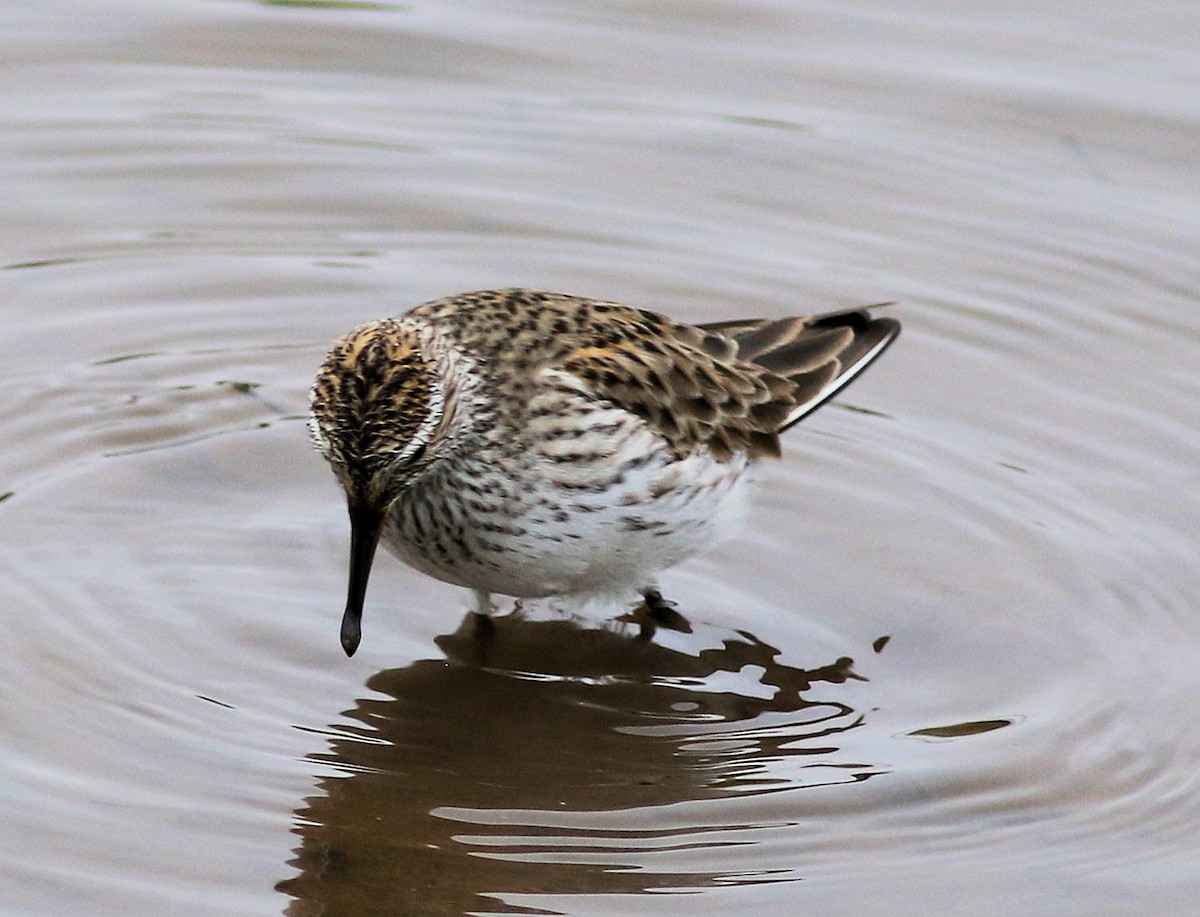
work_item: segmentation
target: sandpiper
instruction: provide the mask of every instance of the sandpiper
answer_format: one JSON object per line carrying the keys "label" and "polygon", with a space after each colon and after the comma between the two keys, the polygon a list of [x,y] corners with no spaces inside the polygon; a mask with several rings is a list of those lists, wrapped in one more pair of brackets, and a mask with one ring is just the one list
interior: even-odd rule
{"label": "sandpiper", "polygon": [[901,330],[898,321],[857,309],[811,317],[735,320],[694,326],[622,304],[528,289],[476,291],[428,302],[398,317],[368,322],[337,341],[311,387],[311,434],[346,493],[351,526],[349,588],[340,639],[349,656],[360,644],[362,608],[373,558],[380,539],[401,561],[428,575],[474,590],[478,615],[493,611],[492,595],[588,597],[640,592],[651,612],[670,608],[657,589],[656,574],[708,546],[744,503],[747,468],[759,458],[779,456],[779,434],[831,398],[883,352]]}

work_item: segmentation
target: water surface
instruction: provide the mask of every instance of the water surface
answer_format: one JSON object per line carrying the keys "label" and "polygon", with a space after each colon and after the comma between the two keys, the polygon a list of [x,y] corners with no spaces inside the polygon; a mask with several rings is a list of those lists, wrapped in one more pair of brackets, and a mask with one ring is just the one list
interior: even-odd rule
{"label": "water surface", "polygon": [[[61,4],[52,22],[29,6],[1,12],[0,178],[6,191],[0,279],[8,331],[0,341],[0,416],[8,445],[0,464],[0,631],[7,649],[0,709],[0,906],[13,915],[510,913],[1191,915],[1200,887],[1200,677],[1197,312],[1200,236],[1199,11],[1163,0],[1128,11],[1022,1],[971,11],[941,3],[544,4],[122,2]],[[337,643],[348,532],[336,484],[305,441],[305,391],[328,343],[353,325],[453,291],[519,284],[616,299],[697,322],[895,300],[906,334],[877,367],[787,438],[785,459],[765,469],[743,535],[663,578],[694,630],[641,640],[618,608],[567,616],[537,606],[506,620],[485,646],[463,626],[467,597],[383,560],[372,578],[363,648],[348,661]]]}

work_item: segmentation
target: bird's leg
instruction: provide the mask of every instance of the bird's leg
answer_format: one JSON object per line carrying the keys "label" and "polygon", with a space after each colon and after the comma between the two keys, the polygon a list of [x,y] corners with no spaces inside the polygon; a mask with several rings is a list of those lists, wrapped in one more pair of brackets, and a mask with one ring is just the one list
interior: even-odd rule
{"label": "bird's leg", "polygon": [[476,601],[476,605],[472,612],[474,618],[477,637],[490,637],[494,631],[494,624],[491,616],[496,609],[489,593],[482,590],[473,590]]}
{"label": "bird's leg", "polygon": [[651,586],[643,589],[644,607],[650,619],[655,623],[672,630],[683,633],[692,633],[692,628],[684,616],[675,610],[676,603],[666,600],[661,594],[657,587]]}

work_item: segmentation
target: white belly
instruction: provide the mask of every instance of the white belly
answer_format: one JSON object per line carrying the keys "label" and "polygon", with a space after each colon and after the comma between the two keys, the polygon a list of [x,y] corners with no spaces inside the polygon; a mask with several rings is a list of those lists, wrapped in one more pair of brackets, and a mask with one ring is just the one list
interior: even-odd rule
{"label": "white belly", "polygon": [[485,462],[472,455],[429,474],[392,507],[383,543],[405,563],[435,578],[477,590],[519,597],[624,594],[653,584],[659,572],[711,545],[741,515],[745,501],[747,459],[742,455],[722,464],[700,451],[676,460],[638,420],[616,410],[610,419],[623,427],[615,435],[610,431],[599,446],[585,436],[533,437],[536,444],[508,462]]}

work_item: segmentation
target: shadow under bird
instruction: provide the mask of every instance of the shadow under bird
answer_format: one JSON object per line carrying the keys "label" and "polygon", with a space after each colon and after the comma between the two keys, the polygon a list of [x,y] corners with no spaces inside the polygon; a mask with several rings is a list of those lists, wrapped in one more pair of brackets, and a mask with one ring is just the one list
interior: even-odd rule
{"label": "shadow under bird", "polygon": [[362,609],[372,562],[380,539],[401,561],[426,574],[474,590],[477,614],[490,615],[493,593],[516,597],[622,597],[640,591],[652,616],[672,608],[657,590],[656,574],[707,547],[744,506],[747,470],[758,458],[779,456],[779,434],[834,396],[887,348],[901,330],[898,321],[857,309],[810,317],[734,320],[694,326],[626,305],[537,290],[485,290],[431,301],[397,317],[364,323],[333,345],[312,387],[310,430],[346,494],[351,526],[349,590],[340,636],[349,656],[360,644]]}

